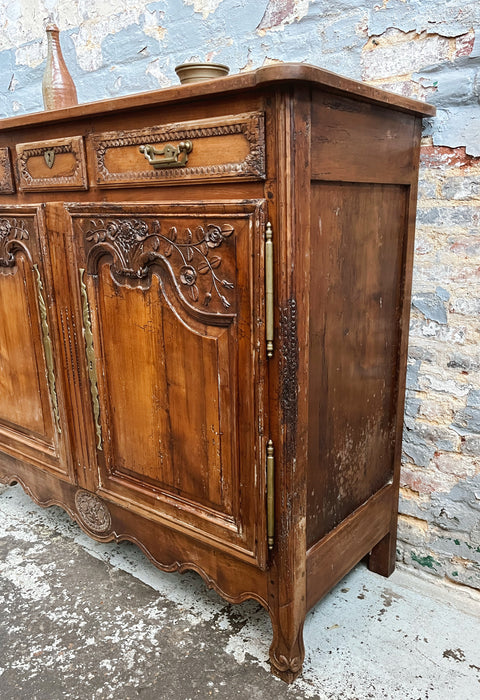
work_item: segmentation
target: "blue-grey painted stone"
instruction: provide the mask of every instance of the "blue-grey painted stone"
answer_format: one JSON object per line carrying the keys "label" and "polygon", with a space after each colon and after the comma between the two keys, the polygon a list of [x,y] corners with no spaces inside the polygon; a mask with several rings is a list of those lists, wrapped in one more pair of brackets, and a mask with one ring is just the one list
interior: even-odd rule
{"label": "blue-grey painted stone", "polygon": [[412,298],[412,305],[416,308],[429,320],[435,321],[440,324],[447,324],[447,314],[444,302],[441,297],[434,293],[420,293],[414,295]]}
{"label": "blue-grey painted stone", "polygon": [[420,180],[419,184],[418,195],[420,199],[436,199],[436,187],[435,183],[425,180]]}
{"label": "blue-grey painted stone", "polygon": [[431,364],[435,357],[434,353],[429,349],[423,346],[417,346],[410,344],[408,351],[409,359],[418,359]]}
{"label": "blue-grey painted stone", "polygon": [[480,433],[480,408],[467,406],[466,408],[459,411],[455,416],[455,418],[452,424],[452,428],[460,435],[465,435],[468,433]]}
{"label": "blue-grey painted stone", "polygon": [[431,549],[443,555],[447,555],[448,558],[455,557],[461,557],[465,559],[480,563],[480,549],[472,545],[466,540],[465,536],[462,537],[438,536],[432,538],[428,544]]}
{"label": "blue-grey painted stone", "polygon": [[480,215],[478,207],[462,205],[464,206],[446,207],[440,207],[436,206],[432,207],[419,209],[417,215],[417,221],[420,225],[424,224],[437,226],[439,228],[449,228],[453,226],[466,227],[477,227],[480,222]]}
{"label": "blue-grey painted stone", "polygon": [[433,136],[433,144],[454,147],[465,146],[467,155],[480,156],[480,121],[479,117],[480,91],[480,55],[472,55],[465,57],[461,57],[451,62],[446,62],[426,68],[413,78],[436,88],[436,92],[432,93],[429,100],[437,106],[437,114],[435,119],[428,120],[425,133]]}
{"label": "blue-grey painted stone", "polygon": [[418,435],[407,429],[404,431],[404,435],[402,448],[405,455],[409,458],[407,461],[411,461],[418,466],[423,467],[428,467],[436,451],[435,446],[424,440]]}
{"label": "blue-grey painted stone", "polygon": [[480,435],[476,434],[465,434],[462,439],[462,443],[461,450],[463,454],[478,458],[480,454]]}
{"label": "blue-grey painted stone", "polygon": [[414,363],[410,362],[407,364],[406,385],[407,389],[414,389],[418,387],[418,376],[421,364],[421,360],[416,360]]}
{"label": "blue-grey painted stone", "polygon": [[470,433],[480,434],[480,390],[471,390],[467,396],[466,407],[456,413],[455,418],[452,424],[452,428],[460,435],[466,435]]}
{"label": "blue-grey painted stone", "polygon": [[466,406],[471,407],[480,408],[480,389],[474,389],[470,390],[467,397],[467,401]]}
{"label": "blue-grey painted stone", "polygon": [[442,36],[451,37],[459,36],[466,33],[473,27],[480,24],[480,4],[475,0],[467,1],[461,5],[456,2],[450,2],[439,4],[437,0],[390,0],[382,5],[378,1],[373,4],[374,10],[370,16],[369,28],[372,35],[382,35],[389,27],[395,27],[405,32],[414,31],[418,33],[425,31],[437,33]]}
{"label": "blue-grey painted stone", "polygon": [[405,413],[406,417],[412,418],[414,419],[418,414],[419,409],[421,404],[421,400],[417,398],[411,397],[410,394],[407,394],[405,404]]}
{"label": "blue-grey painted stone", "polygon": [[450,293],[445,289],[439,286],[438,286],[435,291],[436,295],[441,299],[444,301],[448,301],[450,298]]}
{"label": "blue-grey painted stone", "polygon": [[480,356],[477,358],[466,355],[462,353],[453,353],[447,363],[447,367],[452,368],[456,368],[468,371],[476,371],[480,370]]}
{"label": "blue-grey painted stone", "polygon": [[439,506],[446,503],[451,502],[457,503],[461,507],[467,506],[478,514],[474,517],[478,518],[480,510],[480,473],[467,479],[461,480],[456,483],[449,493],[445,494],[440,492],[432,494],[432,504]]}
{"label": "blue-grey painted stone", "polygon": [[442,185],[442,194],[446,199],[465,200],[475,198],[480,195],[480,178],[470,178],[466,176],[460,177],[450,178]]}
{"label": "blue-grey painted stone", "polygon": [[399,499],[399,513],[405,515],[423,520],[428,520],[429,504],[417,499],[409,498],[405,498],[400,492]]}

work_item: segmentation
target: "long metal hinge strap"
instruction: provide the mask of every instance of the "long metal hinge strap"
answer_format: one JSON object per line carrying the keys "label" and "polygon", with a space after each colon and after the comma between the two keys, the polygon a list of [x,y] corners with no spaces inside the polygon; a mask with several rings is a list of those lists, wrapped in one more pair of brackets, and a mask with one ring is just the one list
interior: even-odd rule
{"label": "long metal hinge strap", "polygon": [[47,378],[49,391],[56,428],[58,433],[61,433],[59,410],[56,389],[56,383],[54,370],[53,349],[48,324],[47,309],[44,297],[43,285],[40,272],[36,263],[33,267],[36,274],[37,295],[40,313],[42,332],[42,339],[44,351],[47,373]]}
{"label": "long metal hinge strap", "polygon": [[274,533],[275,515],[274,506],[275,484],[274,444],[272,440],[269,440],[267,444],[267,540],[269,550],[273,549],[274,543]]}
{"label": "long metal hinge strap", "polygon": [[100,422],[100,409],[96,366],[91,319],[87,290],[84,279],[85,270],[80,268],[80,283],[83,311],[83,330],[90,387],[97,440],[97,449],[102,451],[102,432]]}
{"label": "long metal hinge strap", "polygon": [[273,230],[270,222],[266,224],[265,243],[265,296],[266,332],[266,341],[267,357],[273,357],[274,341],[274,293],[273,270]]}

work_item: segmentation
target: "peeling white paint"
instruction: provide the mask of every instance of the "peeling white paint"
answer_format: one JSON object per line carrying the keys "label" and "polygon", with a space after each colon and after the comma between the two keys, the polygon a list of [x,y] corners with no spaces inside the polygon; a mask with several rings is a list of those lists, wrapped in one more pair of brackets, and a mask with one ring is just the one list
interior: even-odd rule
{"label": "peeling white paint", "polygon": [[18,48],[15,53],[15,61],[17,65],[26,65],[34,68],[42,63],[46,57],[46,42],[37,41]]}
{"label": "peeling white paint", "polygon": [[193,6],[194,11],[201,14],[204,20],[211,14],[215,12],[223,0],[184,0],[185,5]]}
{"label": "peeling white paint", "polygon": [[[15,549],[10,551],[5,560],[4,566],[2,568],[2,576],[13,584],[21,593],[25,597],[34,600],[39,600],[46,597],[50,594],[50,587],[47,582],[43,581],[44,573],[41,568],[30,562],[25,562],[20,550]],[[34,553],[33,547],[29,552]]]}
{"label": "peeling white paint", "polygon": [[159,59],[155,59],[147,66],[146,73],[153,75],[158,82],[159,87],[165,87],[169,86],[170,82],[168,78],[162,70],[164,62]]}

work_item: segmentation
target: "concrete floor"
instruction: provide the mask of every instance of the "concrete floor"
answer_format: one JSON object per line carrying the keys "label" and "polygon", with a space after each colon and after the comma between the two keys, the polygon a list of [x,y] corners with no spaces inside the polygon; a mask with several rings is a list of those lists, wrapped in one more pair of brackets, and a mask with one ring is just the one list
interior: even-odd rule
{"label": "concrete floor", "polygon": [[402,700],[480,699],[480,595],[450,588],[401,570],[386,581],[359,564],[308,616],[305,628],[306,658],[303,675],[290,687],[269,674],[267,660],[271,629],[267,613],[253,601],[232,607],[208,590],[196,574],[165,574],[154,568],[137,548],[129,543],[101,545],[86,537],[60,508],[40,509],[17,486],[0,489],[0,699],[5,700],[29,700],[92,699],[191,700],[195,698],[299,700],[303,699],[356,700],[384,698]]}

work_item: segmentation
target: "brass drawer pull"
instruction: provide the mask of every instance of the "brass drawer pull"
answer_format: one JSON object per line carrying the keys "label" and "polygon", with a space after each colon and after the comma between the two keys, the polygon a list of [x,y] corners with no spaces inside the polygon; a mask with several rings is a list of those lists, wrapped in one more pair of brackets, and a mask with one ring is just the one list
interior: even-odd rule
{"label": "brass drawer pull", "polygon": [[[169,143],[161,150],[156,149],[153,145],[143,145],[139,147],[140,152],[143,153],[148,162],[156,169],[166,168],[181,167],[185,166],[188,161],[188,154],[193,150],[193,145],[191,141],[187,140],[179,143],[177,148]],[[155,156],[163,156],[163,158],[155,160]]]}

